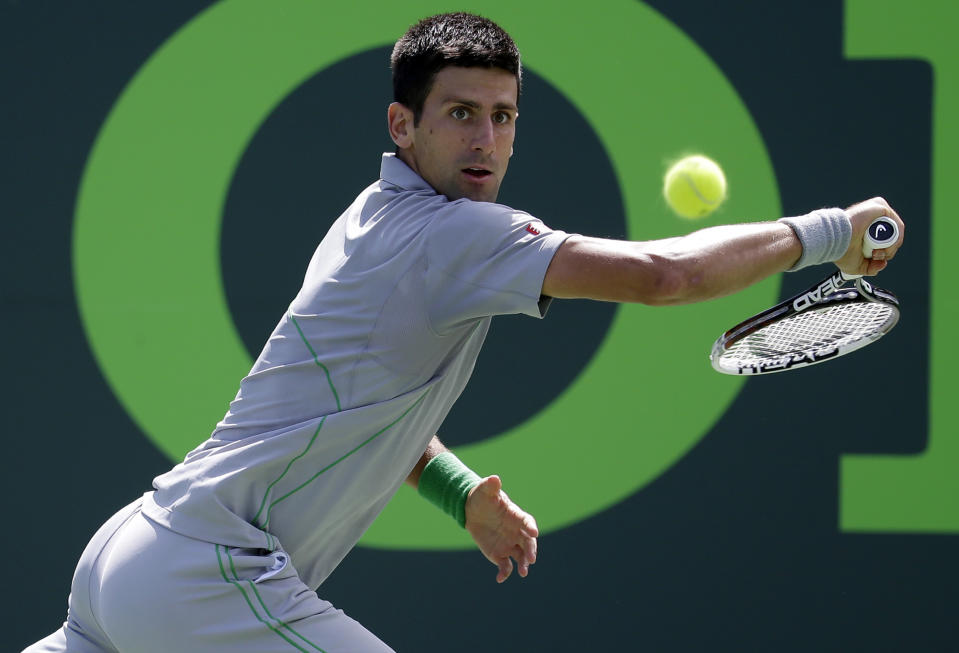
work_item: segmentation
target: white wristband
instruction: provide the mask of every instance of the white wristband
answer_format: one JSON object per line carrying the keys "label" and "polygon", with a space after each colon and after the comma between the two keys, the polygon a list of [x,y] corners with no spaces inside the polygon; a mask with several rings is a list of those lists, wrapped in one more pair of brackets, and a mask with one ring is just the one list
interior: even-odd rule
{"label": "white wristband", "polygon": [[848,249],[852,233],[851,221],[844,210],[838,208],[818,209],[803,216],[782,218],[778,221],[785,223],[791,227],[799,239],[803,247],[803,254],[793,267],[787,271],[794,271],[806,267],[834,261],[840,258]]}

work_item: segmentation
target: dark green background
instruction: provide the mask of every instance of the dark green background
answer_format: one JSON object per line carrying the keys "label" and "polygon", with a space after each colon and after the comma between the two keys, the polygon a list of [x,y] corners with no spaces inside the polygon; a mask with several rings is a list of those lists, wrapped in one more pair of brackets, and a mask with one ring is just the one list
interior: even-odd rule
{"label": "dark green background", "polygon": [[[921,452],[927,430],[928,277],[932,70],[919,61],[849,62],[842,57],[842,2],[649,2],[693,38],[720,66],[753,114],[772,158],[786,215],[883,194],[909,222],[909,243],[881,283],[896,290],[905,303],[903,322],[868,354],[800,372],[751,380],[719,423],[685,458],[644,490],[600,515],[540,539],[541,558],[528,579],[495,585],[494,570],[479,554],[353,551],[320,592],[401,651],[433,650],[868,651],[959,651],[957,535],[842,534],[837,527],[839,457],[849,452]],[[3,436],[8,459],[2,485],[10,513],[4,586],[2,650],[16,650],[55,629],[63,619],[72,569],[87,539],[104,518],[148,488],[150,479],[170,466],[129,419],[101,377],[79,322],[71,277],[71,230],[78,183],[94,138],[125,85],[157,47],[208,3],[8,2],[0,3],[0,214],[2,221]],[[283,257],[248,266],[249,250],[281,231],[317,232],[376,174],[379,152],[389,147],[380,117],[388,97],[384,52],[374,51],[338,64],[291,94],[264,125],[240,164],[224,213],[222,262],[230,306],[247,346],[254,350],[290,297],[310,253],[277,241]],[[501,199],[538,214],[553,225],[600,235],[620,236],[622,209],[605,155],[568,103],[561,112],[537,111],[557,93],[531,71],[515,162]],[[600,339],[611,308],[564,302],[544,321],[498,319],[469,394],[451,418],[449,440],[454,443],[482,437],[469,431],[471,410],[492,393],[509,393],[488,372],[517,364],[509,342],[528,337],[559,346],[578,339],[578,360],[519,362],[543,370],[528,407],[496,416],[507,425],[549,400]],[[581,198],[550,205],[556,194],[541,191],[559,173],[533,153],[558,132],[575,158],[559,185],[599,189],[606,222],[597,224]],[[324,130],[320,85],[362,79],[339,110],[375,126]],[[604,470],[601,428],[583,446],[582,484]],[[809,270],[785,277],[783,293],[796,291],[823,273]],[[321,146],[337,153],[337,165],[318,166],[316,152]],[[637,370],[625,383],[656,383],[655,370]],[[895,399],[893,415],[870,419],[869,407],[887,407]]]}

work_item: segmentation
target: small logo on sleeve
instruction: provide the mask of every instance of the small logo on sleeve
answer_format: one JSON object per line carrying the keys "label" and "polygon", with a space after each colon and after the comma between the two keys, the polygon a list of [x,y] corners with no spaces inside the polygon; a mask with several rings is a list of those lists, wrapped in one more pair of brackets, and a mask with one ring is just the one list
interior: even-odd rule
{"label": "small logo on sleeve", "polygon": [[526,224],[525,230],[531,234],[536,235],[540,235],[541,232],[530,224]]}

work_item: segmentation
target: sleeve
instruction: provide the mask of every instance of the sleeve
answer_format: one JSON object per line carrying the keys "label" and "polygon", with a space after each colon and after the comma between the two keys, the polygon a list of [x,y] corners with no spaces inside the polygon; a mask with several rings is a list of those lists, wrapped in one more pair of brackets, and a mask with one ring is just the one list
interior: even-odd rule
{"label": "sleeve", "polygon": [[427,255],[428,310],[433,327],[441,333],[447,328],[471,319],[495,315],[523,313],[535,317],[544,317],[550,300],[541,296],[546,271],[555,253],[570,234],[549,228],[541,221],[527,213],[497,204],[460,200],[450,204],[437,215],[430,228]]}

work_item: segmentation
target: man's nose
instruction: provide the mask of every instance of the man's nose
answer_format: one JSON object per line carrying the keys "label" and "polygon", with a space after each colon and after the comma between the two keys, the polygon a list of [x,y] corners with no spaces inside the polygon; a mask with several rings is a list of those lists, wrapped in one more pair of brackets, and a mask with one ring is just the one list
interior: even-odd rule
{"label": "man's nose", "polygon": [[472,148],[477,151],[480,151],[486,154],[492,153],[495,148],[495,141],[494,126],[491,119],[487,119],[478,121],[476,129],[473,135]]}

